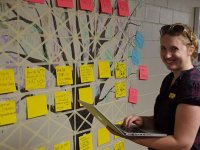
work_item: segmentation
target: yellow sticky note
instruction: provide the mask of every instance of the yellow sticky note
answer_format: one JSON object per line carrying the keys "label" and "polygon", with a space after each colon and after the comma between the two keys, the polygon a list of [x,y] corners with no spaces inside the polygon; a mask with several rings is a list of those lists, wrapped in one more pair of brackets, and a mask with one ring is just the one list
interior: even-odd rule
{"label": "yellow sticky note", "polygon": [[57,112],[67,110],[72,109],[71,101],[72,103],[71,96],[71,91],[58,91],[60,92],[55,92],[55,111]]}
{"label": "yellow sticky note", "polygon": [[126,78],[126,63],[124,62],[117,62],[115,65],[115,77],[118,78]]}
{"label": "yellow sticky note", "polygon": [[72,67],[70,66],[56,66],[56,72],[57,84],[58,86],[67,85],[73,84],[72,71]]}
{"label": "yellow sticky note", "polygon": [[94,80],[93,65],[89,64],[90,65],[81,65],[80,67],[80,71],[81,83],[89,82],[93,82]]}
{"label": "yellow sticky note", "polygon": [[124,82],[119,82],[115,83],[115,97],[118,98],[125,97],[126,95],[126,83]]}
{"label": "yellow sticky note", "polygon": [[59,144],[55,144],[54,146],[54,150],[70,150],[70,141],[66,141],[66,142]]}
{"label": "yellow sticky note", "polygon": [[114,144],[114,150],[124,150],[124,143],[125,142],[121,141]]}
{"label": "yellow sticky note", "polygon": [[79,100],[89,103],[89,104],[93,104],[93,100],[92,89],[91,87],[87,87],[85,88],[79,88]]}
{"label": "yellow sticky note", "polygon": [[17,119],[16,114],[16,101],[14,100],[5,100],[7,101],[0,102],[0,126],[2,125],[13,124],[11,123],[16,123]]}
{"label": "yellow sticky note", "polygon": [[93,148],[92,142],[93,144],[92,139],[92,134],[90,133],[86,134],[84,134],[84,135],[79,137],[79,144],[80,150],[92,150]]}
{"label": "yellow sticky note", "polygon": [[110,148],[106,148],[103,150],[110,150]]}
{"label": "yellow sticky note", "polygon": [[37,150],[45,150],[45,147],[38,147]]}
{"label": "yellow sticky note", "polygon": [[15,92],[16,90],[14,75],[14,70],[12,69],[6,69],[4,70],[0,70],[0,94],[5,93]]}
{"label": "yellow sticky note", "polygon": [[36,95],[38,96],[33,96],[27,97],[27,115],[28,119],[30,119],[36,117],[42,116],[48,114],[47,106],[47,102],[46,95]]}
{"label": "yellow sticky note", "polygon": [[110,64],[108,61],[100,61],[98,62],[99,74],[99,78],[110,78],[111,77]]}
{"label": "yellow sticky note", "polygon": [[25,89],[28,90],[41,89],[46,87],[46,81],[45,77],[46,77],[45,73],[45,69],[43,68],[25,68]]}
{"label": "yellow sticky note", "polygon": [[102,128],[98,129],[98,146],[100,146],[109,142],[110,142],[110,135],[108,130],[106,129],[108,128]]}

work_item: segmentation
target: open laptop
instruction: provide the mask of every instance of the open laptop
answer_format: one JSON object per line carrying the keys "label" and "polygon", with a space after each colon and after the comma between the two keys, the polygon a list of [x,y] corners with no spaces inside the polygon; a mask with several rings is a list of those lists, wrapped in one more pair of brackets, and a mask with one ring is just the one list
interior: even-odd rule
{"label": "open laptop", "polygon": [[92,105],[94,104],[90,104],[83,101],[78,100],[90,113],[106,127],[108,126],[110,128],[120,135],[124,137],[156,137],[163,137],[168,135],[164,133],[162,133],[156,130],[151,128],[147,128],[141,127],[141,128],[133,124],[131,128],[127,129],[118,124],[114,124],[107,119],[97,108]]}

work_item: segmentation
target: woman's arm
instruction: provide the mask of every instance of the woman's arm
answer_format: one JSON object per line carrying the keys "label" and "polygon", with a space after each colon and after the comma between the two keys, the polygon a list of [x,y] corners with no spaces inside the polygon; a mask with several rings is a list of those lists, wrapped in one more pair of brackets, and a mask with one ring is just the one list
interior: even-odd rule
{"label": "woman's arm", "polygon": [[159,138],[135,138],[131,139],[132,141],[142,145],[156,149],[163,150],[190,150],[193,144],[197,133],[200,126],[200,107],[186,104],[179,104],[177,108],[176,113],[175,122],[174,135],[170,135],[165,137]]}

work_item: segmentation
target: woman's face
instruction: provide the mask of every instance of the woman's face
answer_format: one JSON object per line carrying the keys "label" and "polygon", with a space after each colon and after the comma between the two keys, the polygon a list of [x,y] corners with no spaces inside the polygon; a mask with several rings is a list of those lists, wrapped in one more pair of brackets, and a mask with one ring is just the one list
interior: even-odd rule
{"label": "woman's face", "polygon": [[171,36],[166,34],[166,35],[163,36],[160,41],[161,46],[160,53],[161,58],[164,63],[169,70],[174,71],[181,71],[185,70],[190,69],[192,65],[191,59],[192,51],[191,53],[188,49],[189,45],[188,47],[185,43],[184,45],[183,37],[179,36]]}

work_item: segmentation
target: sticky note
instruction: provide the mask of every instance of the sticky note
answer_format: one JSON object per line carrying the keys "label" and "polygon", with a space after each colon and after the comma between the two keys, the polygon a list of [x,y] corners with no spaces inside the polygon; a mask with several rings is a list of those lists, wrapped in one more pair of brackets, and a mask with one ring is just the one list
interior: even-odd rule
{"label": "sticky note", "polygon": [[85,134],[79,137],[79,146],[80,150],[92,150],[93,148],[92,142],[93,144],[92,139],[92,134],[90,133],[87,134]]}
{"label": "sticky note", "polygon": [[87,87],[85,88],[79,88],[79,100],[89,103],[89,104],[93,104],[93,100],[92,89],[91,87]]}
{"label": "sticky note", "polygon": [[124,143],[125,142],[121,141],[114,144],[114,150],[124,150]]}
{"label": "sticky note", "polygon": [[55,67],[56,69],[56,73],[57,85],[60,86],[73,84],[72,69],[72,67],[70,66],[57,66]]}
{"label": "sticky note", "polygon": [[42,116],[48,114],[47,106],[47,102],[46,95],[36,95],[38,96],[33,96],[27,97],[27,118],[30,119],[36,117]]}
{"label": "sticky note", "polygon": [[129,97],[128,102],[136,104],[138,101],[138,90],[131,87],[129,89]]}
{"label": "sticky note", "polygon": [[80,9],[85,10],[93,11],[94,7],[93,2],[93,0],[79,0],[80,8]]}
{"label": "sticky note", "polygon": [[124,62],[117,62],[115,65],[115,77],[118,78],[126,78],[127,73],[126,72],[126,63]]}
{"label": "sticky note", "polygon": [[24,0],[26,1],[34,3],[37,3],[44,4],[44,0]]}
{"label": "sticky note", "polygon": [[56,112],[68,110],[73,108],[72,107],[71,102],[72,104],[71,95],[71,91],[58,91],[60,92],[55,92],[55,110]]}
{"label": "sticky note", "polygon": [[59,144],[54,144],[54,150],[70,150],[70,141],[66,141],[66,142]]}
{"label": "sticky note", "polygon": [[130,14],[129,10],[128,1],[126,0],[117,0],[118,10],[119,15],[122,16],[129,16]]}
{"label": "sticky note", "polygon": [[136,31],[136,34],[134,42],[137,47],[141,49],[142,47],[143,49],[144,43],[144,37],[142,33],[138,31]]}
{"label": "sticky note", "polygon": [[73,0],[57,0],[57,6],[60,7],[69,8],[73,8],[74,7]]}
{"label": "sticky note", "polygon": [[16,123],[17,119],[16,112],[16,101],[14,100],[5,100],[7,101],[0,102],[0,126],[9,124]]}
{"label": "sticky note", "polygon": [[102,14],[103,13],[112,14],[112,8],[111,1],[109,0],[100,0],[100,5]]}
{"label": "sticky note", "polygon": [[147,80],[148,78],[148,70],[147,66],[139,66],[139,79],[142,80]]}
{"label": "sticky note", "polygon": [[126,83],[124,82],[116,82],[115,85],[115,97],[118,98],[125,97],[126,95]]}
{"label": "sticky note", "polygon": [[45,150],[45,147],[38,147],[37,150]]}
{"label": "sticky note", "polygon": [[99,61],[98,64],[99,74],[99,78],[110,78],[111,76],[110,63],[107,61]]}
{"label": "sticky note", "polygon": [[136,46],[135,46],[132,51],[132,54],[131,59],[133,64],[137,66],[140,64],[141,58],[141,53],[138,47]]}
{"label": "sticky note", "polygon": [[109,142],[110,142],[110,134],[107,128],[102,128],[98,129],[98,146],[100,146]]}
{"label": "sticky note", "polygon": [[106,148],[103,150],[110,150],[110,148]]}
{"label": "sticky note", "polygon": [[80,71],[81,83],[89,82],[93,82],[94,80],[93,65],[89,64],[87,65],[81,65],[80,67]]}
{"label": "sticky note", "polygon": [[14,70],[12,69],[6,69],[4,70],[0,70],[0,94],[14,92],[16,91],[16,89],[14,75]]}
{"label": "sticky note", "polygon": [[46,75],[45,70],[44,68],[25,68],[25,89],[28,90],[41,89],[46,87],[46,77],[45,79]]}

